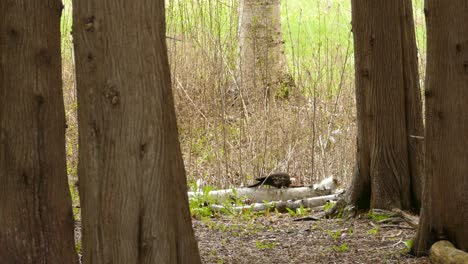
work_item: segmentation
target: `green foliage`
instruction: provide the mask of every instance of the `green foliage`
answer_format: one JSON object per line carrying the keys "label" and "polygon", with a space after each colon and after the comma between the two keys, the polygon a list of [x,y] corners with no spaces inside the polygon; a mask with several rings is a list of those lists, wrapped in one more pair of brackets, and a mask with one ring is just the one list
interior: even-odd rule
{"label": "green foliage", "polygon": [[278,209],[276,208],[274,208],[274,210],[276,217],[279,217],[280,215],[280,213]]}
{"label": "green foliage", "polygon": [[81,240],[78,240],[76,243],[75,248],[76,246],[76,252],[80,255],[82,255],[82,245]]}
{"label": "green foliage", "polygon": [[276,92],[275,96],[278,98],[284,99],[288,99],[290,95],[291,91],[291,89],[293,89],[292,83],[286,82],[282,82],[279,89]]}
{"label": "green foliage", "polygon": [[80,204],[79,195],[77,188],[73,183],[70,183],[69,186],[70,193],[72,201],[73,211],[73,217],[75,221],[80,220],[81,218],[81,211],[79,205]]}
{"label": "green foliage", "polygon": [[286,208],[286,209],[291,217],[300,217],[304,216],[308,214],[310,210],[309,208],[304,208],[302,205],[301,207],[296,209],[297,210],[293,210],[289,208]]}
{"label": "green foliage", "polygon": [[335,218],[341,219],[343,216],[343,212],[344,214],[345,207],[341,208],[337,211],[339,212],[337,213]]}
{"label": "green foliage", "polygon": [[[215,213],[208,205],[213,203],[214,201],[213,197],[209,195],[209,192],[213,189],[211,186],[208,186],[204,187],[201,195],[196,195],[189,200],[189,206],[192,217],[193,216],[199,219],[205,219],[213,217]],[[193,190],[197,190],[199,188],[198,187],[195,182],[191,185],[193,186]]]}
{"label": "green foliage", "polygon": [[379,232],[379,226],[376,225],[375,227],[367,231],[368,234],[373,235],[377,235]]}
{"label": "green foliage", "polygon": [[411,250],[413,246],[413,241],[414,240],[410,239],[403,242],[404,243],[406,247],[402,250],[402,253],[409,253]]}
{"label": "green foliage", "polygon": [[339,252],[341,253],[349,251],[349,247],[347,243],[344,243],[339,246],[334,245],[333,248],[333,250],[337,251],[335,252]]}
{"label": "green foliage", "polygon": [[71,36],[72,22],[72,5],[71,0],[63,0],[64,8],[62,11],[61,22],[61,41],[62,55],[64,59],[68,61],[72,61],[72,45],[73,45]]}
{"label": "green foliage", "polygon": [[276,245],[276,243],[274,242],[268,242],[256,241],[255,244],[256,247],[261,250],[268,249],[273,249]]}
{"label": "green foliage", "polygon": [[[227,216],[231,216],[236,218],[242,221],[251,221],[255,219],[258,215],[265,215],[267,212],[255,212],[252,207],[246,207],[242,210],[237,210],[233,207],[240,206],[245,206],[244,200],[247,198],[243,197],[240,197],[239,198],[234,188],[232,198],[226,201],[222,204],[223,208],[221,208],[219,212],[213,210],[209,205],[217,203],[214,198],[208,193],[214,189],[210,185],[203,188],[202,193],[194,196],[189,199],[189,205],[191,214],[198,219],[205,220],[215,217],[220,213]],[[191,189],[195,190],[199,189],[195,182],[190,184]],[[219,227],[224,231],[225,231],[223,227]]]}
{"label": "green foliage", "polygon": [[340,238],[341,234],[341,231],[339,230],[334,230],[336,231],[331,230],[327,230],[328,235],[332,238],[336,240],[336,239]]}
{"label": "green foliage", "polygon": [[331,201],[327,201],[324,206],[324,211],[326,211],[332,209],[335,204],[335,202]]}
{"label": "green foliage", "polygon": [[[324,75],[332,82],[324,82],[320,85],[326,86],[329,93],[325,96],[330,96],[336,93],[340,87],[340,79],[341,71],[336,69],[336,65],[341,65],[345,62],[344,58],[349,57],[353,50],[351,30],[351,8],[350,1],[309,1],[305,0],[289,1],[284,0],[282,3],[282,29],[285,42],[285,53],[294,79],[299,79],[303,76],[309,76],[314,80],[321,80]],[[347,60],[348,71],[351,73],[353,64],[351,60]],[[341,61],[336,61],[338,53]],[[314,69],[312,72],[308,69]],[[306,90],[307,93],[311,92]]]}
{"label": "green foliage", "polygon": [[379,213],[377,214],[371,211],[370,210],[368,214],[367,214],[369,218],[373,221],[379,222],[380,221],[391,218],[392,216],[387,214]]}

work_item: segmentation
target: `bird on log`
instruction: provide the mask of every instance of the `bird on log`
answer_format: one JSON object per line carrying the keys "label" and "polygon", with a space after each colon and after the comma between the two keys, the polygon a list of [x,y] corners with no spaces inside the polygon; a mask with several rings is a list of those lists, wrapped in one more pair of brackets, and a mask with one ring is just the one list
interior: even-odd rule
{"label": "bird on log", "polygon": [[246,187],[251,188],[252,188],[264,185],[272,186],[277,188],[288,187],[290,186],[292,182],[289,174],[282,172],[276,172],[265,177],[257,178],[256,181],[258,182],[252,185]]}

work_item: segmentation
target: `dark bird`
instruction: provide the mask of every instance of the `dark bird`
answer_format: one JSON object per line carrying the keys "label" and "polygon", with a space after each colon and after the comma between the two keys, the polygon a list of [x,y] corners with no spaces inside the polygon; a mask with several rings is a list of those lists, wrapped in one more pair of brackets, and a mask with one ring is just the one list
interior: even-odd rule
{"label": "dark bird", "polygon": [[273,186],[279,188],[285,187],[289,187],[292,183],[290,175],[286,173],[282,172],[278,172],[270,174],[266,177],[258,178],[256,179],[257,183],[254,184],[246,187],[251,188],[252,188],[263,185]]}

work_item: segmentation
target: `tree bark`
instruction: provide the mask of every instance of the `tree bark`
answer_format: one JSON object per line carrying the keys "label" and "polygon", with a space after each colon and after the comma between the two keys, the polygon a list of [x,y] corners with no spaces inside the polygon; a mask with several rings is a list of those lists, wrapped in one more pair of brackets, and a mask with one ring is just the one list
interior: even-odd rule
{"label": "tree bark", "polygon": [[288,72],[284,50],[284,44],[281,27],[281,0],[240,0],[239,25],[239,47],[240,51],[239,72],[241,83],[246,95],[247,99],[254,98],[261,98],[272,94],[284,98],[288,97],[292,86],[294,86],[292,79]]}
{"label": "tree bark", "polygon": [[74,227],[72,209],[66,171],[65,140],[65,117],[61,83],[60,17],[63,4],[57,0],[15,0],[0,1],[0,173],[0,263],[79,263],[75,248],[73,231]]}
{"label": "tree bark", "polygon": [[352,0],[352,13],[355,53],[355,67],[358,133],[357,144],[357,165],[348,196],[349,202],[363,208],[371,207],[385,209],[399,208],[403,209],[418,208],[421,190],[422,156],[423,152],[421,139],[423,128],[417,66],[416,42],[414,34],[411,1],[374,1]]}
{"label": "tree bark", "polygon": [[201,263],[191,222],[186,191],[187,185],[178,136],[165,37],[165,9],[163,0],[139,0],[135,1],[117,0],[78,0],[73,2],[74,40],[75,47],[79,129],[79,187],[82,209],[84,263]]}
{"label": "tree bark", "polygon": [[425,158],[426,168],[426,177],[423,196],[424,196],[420,221],[417,237],[414,246],[414,250],[417,255],[426,254],[433,243],[438,240],[448,240],[461,250],[468,251],[468,210],[467,206],[468,174],[468,142],[465,138],[468,134],[468,114],[466,109],[468,97],[468,23],[466,16],[468,9],[468,2],[461,0],[451,1],[450,4],[444,1],[427,0],[425,9],[427,25],[427,72],[425,96],[426,100],[426,154]]}

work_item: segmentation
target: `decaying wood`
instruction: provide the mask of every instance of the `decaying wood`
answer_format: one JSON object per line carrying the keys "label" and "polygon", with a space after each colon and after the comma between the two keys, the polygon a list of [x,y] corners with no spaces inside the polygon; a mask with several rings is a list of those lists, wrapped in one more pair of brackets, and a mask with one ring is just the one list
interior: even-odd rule
{"label": "decaying wood", "polygon": [[451,242],[444,240],[437,242],[433,244],[430,250],[430,259],[433,264],[468,264],[468,253],[458,249],[454,247],[454,246]]}
{"label": "decaying wood", "polygon": [[408,224],[414,228],[417,228],[419,223],[419,217],[414,215],[412,215],[400,209],[396,208],[395,207],[392,211],[405,220]]}
{"label": "decaying wood", "polygon": [[262,203],[254,203],[250,205],[236,206],[229,207],[221,205],[215,204],[210,205],[211,209],[217,211],[228,210],[237,212],[245,210],[251,210],[255,212],[263,211],[276,208],[279,212],[285,212],[287,208],[294,210],[302,207],[305,208],[311,208],[319,206],[324,205],[327,201],[336,200],[344,193],[342,192],[334,194],[328,195],[297,200],[278,201]]}
{"label": "decaying wood", "polygon": [[320,221],[323,217],[324,216],[320,217],[312,216],[306,216],[308,217],[303,217],[294,219],[293,221],[297,222],[300,221]]}
{"label": "decaying wood", "polygon": [[322,181],[318,183],[313,185],[313,189],[316,190],[335,190],[339,184],[337,179],[336,179],[332,177],[329,177],[322,180]]}
{"label": "decaying wood", "polygon": [[[237,197],[248,201],[252,203],[263,203],[265,201],[280,201],[295,200],[326,195],[330,194],[335,190],[337,183],[333,178],[327,178],[312,187],[305,187],[285,188],[281,189],[275,188],[237,188],[221,190],[211,191],[207,194],[217,203],[222,203]],[[188,192],[189,199],[198,195],[201,196],[204,192],[198,191],[196,192]],[[324,205],[322,204],[318,204],[314,206]]]}
{"label": "decaying wood", "polygon": [[389,217],[391,218],[383,219],[376,222],[380,224],[389,223],[398,223],[406,221],[400,217]]}

